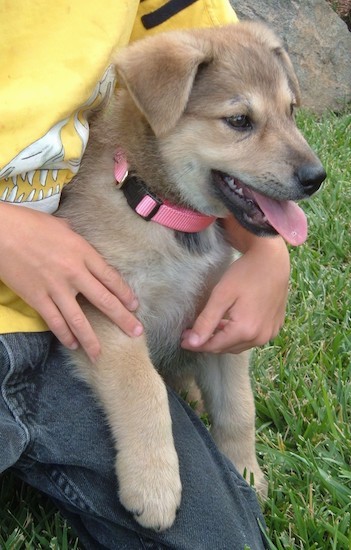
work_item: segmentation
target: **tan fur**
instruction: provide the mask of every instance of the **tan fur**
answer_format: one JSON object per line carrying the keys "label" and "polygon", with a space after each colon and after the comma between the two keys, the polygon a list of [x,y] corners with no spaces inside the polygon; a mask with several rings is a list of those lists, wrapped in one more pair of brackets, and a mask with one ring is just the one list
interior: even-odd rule
{"label": "tan fur", "polygon": [[[302,164],[319,162],[297,129],[291,115],[291,105],[299,103],[298,85],[289,59],[275,35],[261,25],[244,23],[224,28],[159,35],[131,45],[117,56],[115,61],[122,88],[106,110],[92,121],[91,137],[79,174],[66,191],[59,215],[68,218],[74,229],[86,237],[127,280],[139,298],[138,316],[145,326],[145,336],[130,339],[114,324],[82,299],[82,305],[101,341],[102,353],[96,364],[91,364],[81,350],[72,354],[73,361],[89,384],[94,388],[105,409],[117,451],[116,465],[120,500],[140,524],[155,529],[171,527],[181,500],[181,483],[165,386],[160,374],[194,374],[212,421],[212,433],[218,445],[242,472],[246,470],[254,475],[256,488],[264,494],[267,486],[255,456],[255,411],[249,376],[249,355],[216,355],[185,352],[179,345],[183,330],[190,326],[222,273],[232,260],[232,252],[216,223],[199,235],[195,251],[181,243],[173,231],[152,222],[146,222],[128,207],[121,190],[116,189],[113,172],[113,157],[118,145],[124,149],[133,170],[160,196],[203,212],[222,217],[229,215],[226,205],[212,192],[211,171],[217,170],[234,175],[257,190],[277,198],[296,199],[303,197],[294,180],[294,170]],[[254,118],[256,130],[246,139],[223,122],[224,117],[247,113]]]}

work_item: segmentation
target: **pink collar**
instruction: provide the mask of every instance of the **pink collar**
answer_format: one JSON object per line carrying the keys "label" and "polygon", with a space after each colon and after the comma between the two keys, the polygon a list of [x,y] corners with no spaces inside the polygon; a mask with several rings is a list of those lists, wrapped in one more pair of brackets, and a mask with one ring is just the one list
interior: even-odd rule
{"label": "pink collar", "polygon": [[202,214],[196,211],[179,207],[171,204],[167,200],[162,200],[148,191],[145,185],[137,176],[129,175],[126,157],[122,150],[118,149],[115,155],[115,164],[114,173],[118,188],[122,189],[131,208],[147,221],[154,221],[166,227],[176,230],[189,233],[195,233],[203,230],[210,226],[216,219],[216,217]]}

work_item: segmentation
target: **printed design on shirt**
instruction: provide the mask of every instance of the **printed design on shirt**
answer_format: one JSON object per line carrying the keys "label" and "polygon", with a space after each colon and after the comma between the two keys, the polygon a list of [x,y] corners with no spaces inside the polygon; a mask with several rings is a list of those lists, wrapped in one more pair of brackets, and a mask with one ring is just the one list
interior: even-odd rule
{"label": "printed design on shirt", "polygon": [[149,30],[163,23],[180,12],[199,0],[169,0],[167,3],[156,10],[142,16],[141,20],[145,29]]}
{"label": "printed design on shirt", "polygon": [[[102,108],[111,96],[115,83],[116,78],[114,66],[110,65],[86,102],[81,105],[77,111],[70,116],[58,122],[43,136],[25,148],[0,170],[0,200],[17,204],[23,204],[47,211],[53,212],[57,208],[62,188],[69,179],[68,171],[73,175],[77,173],[88,141],[89,133],[88,115],[93,111]],[[38,205],[38,201],[43,201],[43,209]]]}

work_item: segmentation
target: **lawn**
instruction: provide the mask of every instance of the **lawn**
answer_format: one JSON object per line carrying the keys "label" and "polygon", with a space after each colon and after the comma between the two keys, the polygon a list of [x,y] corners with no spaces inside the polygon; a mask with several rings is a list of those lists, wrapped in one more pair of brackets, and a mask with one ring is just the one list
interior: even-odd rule
{"label": "lawn", "polygon": [[308,215],[310,230],[307,245],[291,250],[292,271],[291,290],[285,326],[273,343],[254,353],[253,372],[256,383],[258,423],[258,447],[270,481],[270,498],[264,508],[273,549],[332,549],[339,550],[351,548],[350,520],[351,506],[351,383],[351,215],[351,115],[337,116],[329,113],[317,121],[306,113],[298,117],[298,124],[321,158],[329,176],[322,192],[303,206]]}
{"label": "lawn", "polygon": [[[351,549],[350,519],[351,507],[351,321],[350,317],[351,291],[351,114],[325,114],[319,119],[307,113],[299,113],[298,124],[322,160],[328,173],[328,179],[322,191],[311,201],[303,205],[309,219],[309,239],[305,245],[291,250],[292,271],[290,296],[285,326],[273,342],[254,353],[252,369],[256,397],[259,458],[267,474],[270,486],[269,497],[264,507],[271,549],[336,550]],[[0,548],[6,550],[51,548],[59,550],[79,548],[79,544],[60,516],[46,499],[6,474],[0,479]]]}

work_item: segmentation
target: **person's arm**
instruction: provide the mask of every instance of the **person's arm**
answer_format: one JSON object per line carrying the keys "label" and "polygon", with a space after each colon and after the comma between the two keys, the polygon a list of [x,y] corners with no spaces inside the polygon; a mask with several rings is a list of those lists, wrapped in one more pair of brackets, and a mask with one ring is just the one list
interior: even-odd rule
{"label": "person's arm", "polygon": [[92,246],[80,236],[70,229],[67,223],[59,218],[24,207],[0,203],[0,279],[43,317],[49,328],[66,347],[74,349],[80,344],[92,360],[96,359],[100,351],[99,341],[76,299],[79,292],[105,314],[130,336],[140,335],[143,329],[140,323],[129,310],[137,309],[137,301],[131,290],[116,271],[110,267]]}
{"label": "person's arm", "polygon": [[214,289],[206,305],[196,320],[191,330],[187,330],[183,336],[182,347],[188,350],[219,353],[239,353],[247,349],[264,344],[277,335],[284,321],[290,271],[289,253],[285,244],[281,237],[266,238],[255,236],[242,228],[234,218],[230,217],[224,223],[230,243],[244,255],[234,262],[224,274]]}

